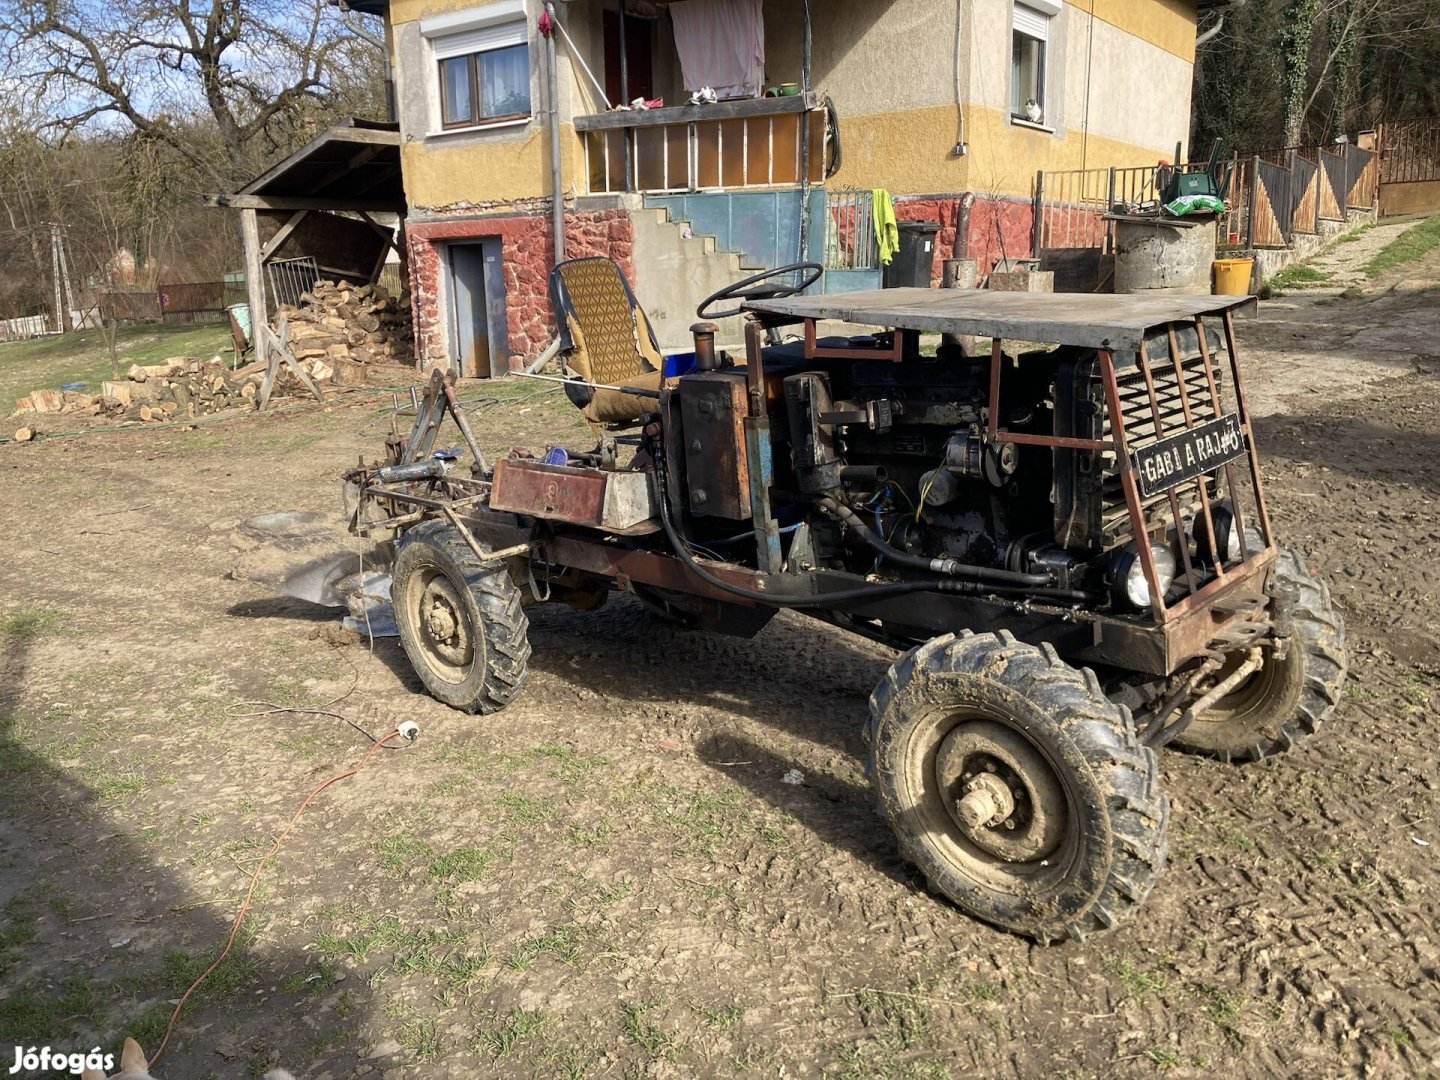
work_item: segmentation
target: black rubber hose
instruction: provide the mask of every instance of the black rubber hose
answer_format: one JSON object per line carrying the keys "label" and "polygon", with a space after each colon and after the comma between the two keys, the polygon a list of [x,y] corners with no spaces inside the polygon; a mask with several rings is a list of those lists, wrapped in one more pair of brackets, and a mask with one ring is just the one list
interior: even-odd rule
{"label": "black rubber hose", "polygon": [[820,508],[841,519],[860,536],[862,540],[885,558],[898,565],[927,572],[1027,589],[1044,589],[1052,585],[1052,579],[1047,574],[1018,572],[966,564],[952,558],[931,558],[915,555],[892,546],[871,530],[852,509],[834,500],[826,498],[819,501]]}
{"label": "black rubber hose", "polygon": [[698,563],[676,530],[670,514],[668,491],[662,479],[660,498],[660,508],[663,527],[674,551],[688,569],[708,584],[724,592],[756,602],[780,608],[832,607],[839,603],[880,598],[885,596],[924,591],[965,591],[957,587],[964,582],[938,580],[885,583],[834,592],[815,597],[793,598],[779,597],[734,585],[709,572]]}

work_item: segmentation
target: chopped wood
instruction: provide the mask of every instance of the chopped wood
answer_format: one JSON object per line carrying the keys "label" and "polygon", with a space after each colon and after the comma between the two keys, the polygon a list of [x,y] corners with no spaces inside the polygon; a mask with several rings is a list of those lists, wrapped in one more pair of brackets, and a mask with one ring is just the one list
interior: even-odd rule
{"label": "chopped wood", "polygon": [[29,442],[33,437],[35,432],[31,428],[23,426],[16,430],[14,437],[15,441],[20,442]]}

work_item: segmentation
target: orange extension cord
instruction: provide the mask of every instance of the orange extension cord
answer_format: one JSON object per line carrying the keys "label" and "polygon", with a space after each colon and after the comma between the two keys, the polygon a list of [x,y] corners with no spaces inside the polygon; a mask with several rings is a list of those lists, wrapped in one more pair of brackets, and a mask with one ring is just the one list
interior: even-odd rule
{"label": "orange extension cord", "polygon": [[354,776],[364,768],[381,748],[393,738],[404,737],[397,728],[375,742],[354,767],[327,779],[312,790],[303,801],[257,865],[252,875],[223,950],[219,956],[188,988],[177,1003],[159,1047],[149,1059],[148,1065],[151,1069],[162,1055],[174,1030],[181,1012],[190,996],[218,967],[230,953],[249,908],[255,887],[266,864],[277,852],[311,802],[325,789],[341,780]]}

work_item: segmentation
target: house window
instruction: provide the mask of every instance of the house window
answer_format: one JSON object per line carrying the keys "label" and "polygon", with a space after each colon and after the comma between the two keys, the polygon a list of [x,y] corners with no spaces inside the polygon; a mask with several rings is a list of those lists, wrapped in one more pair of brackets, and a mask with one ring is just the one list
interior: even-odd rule
{"label": "house window", "polygon": [[440,59],[440,72],[442,127],[449,128],[471,126],[492,120],[527,117],[531,114],[529,45],[522,44],[491,50]]}
{"label": "house window", "polygon": [[1039,125],[1046,125],[1046,56],[1050,33],[1051,14],[1025,4],[1015,3],[1013,7],[1012,40],[1011,105],[1013,119]]}
{"label": "house window", "polygon": [[439,128],[446,130],[484,126],[492,123],[528,119],[532,113],[530,52],[523,6],[518,0],[509,0],[484,7],[421,19],[421,34],[428,39],[437,68]]}

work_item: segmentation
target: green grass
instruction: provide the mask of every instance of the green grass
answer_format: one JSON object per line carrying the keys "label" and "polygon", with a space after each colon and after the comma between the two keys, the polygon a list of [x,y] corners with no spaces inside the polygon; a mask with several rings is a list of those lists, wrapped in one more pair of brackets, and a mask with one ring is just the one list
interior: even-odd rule
{"label": "green grass", "polygon": [[65,628],[69,621],[69,615],[61,610],[44,606],[29,606],[8,610],[0,614],[0,638],[7,638],[13,641],[31,640],[47,634],[56,633]]}
{"label": "green grass", "polygon": [[[10,413],[14,400],[36,389],[55,389],[66,383],[85,382],[85,392],[98,393],[102,381],[112,379],[111,363],[103,335],[96,329],[19,342],[0,343],[0,406]],[[203,360],[225,350],[227,361],[231,335],[227,325],[199,325],[165,326],[141,325],[120,327],[117,332],[117,350],[122,372],[132,363],[153,364],[173,355],[195,356]]]}
{"label": "green grass", "polygon": [[1392,269],[1417,260],[1423,257],[1440,244],[1440,215],[1427,219],[1405,231],[1378,253],[1365,267],[1365,274],[1373,279]]}
{"label": "green grass", "polygon": [[646,1001],[622,1006],[623,1027],[627,1037],[653,1059],[674,1060],[680,1045],[675,1036],[659,1027],[651,1017],[651,1013],[660,1005],[658,1001]]}
{"label": "green grass", "polygon": [[543,1028],[548,1018],[540,1011],[515,1008],[497,1026],[483,1031],[479,1034],[479,1042],[490,1054],[493,1059],[497,1061],[509,1055],[521,1042]]}
{"label": "green grass", "polygon": [[1267,283],[1274,290],[1281,290],[1306,287],[1330,281],[1329,274],[1302,263],[1295,263],[1285,267],[1269,279]]}

